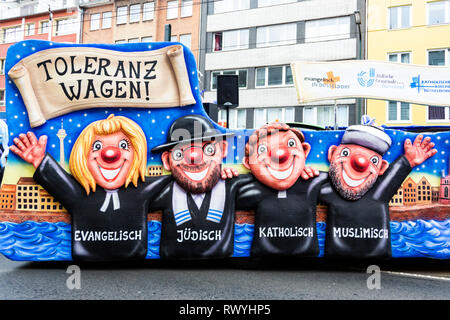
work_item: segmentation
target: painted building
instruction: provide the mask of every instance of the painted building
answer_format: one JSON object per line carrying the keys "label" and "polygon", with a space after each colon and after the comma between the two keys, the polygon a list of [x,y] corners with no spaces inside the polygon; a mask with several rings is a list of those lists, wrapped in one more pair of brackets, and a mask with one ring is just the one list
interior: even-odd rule
{"label": "painted building", "polygon": [[402,186],[403,192],[403,204],[406,206],[411,206],[416,205],[417,199],[417,185],[412,178],[408,177],[404,182]]}
{"label": "painted building", "polygon": [[440,188],[439,203],[446,204],[450,204],[450,177],[449,175],[445,176],[444,171],[444,169],[442,172]]}
{"label": "painted building", "polygon": [[401,186],[397,191],[395,195],[392,197],[389,203],[389,206],[403,206],[403,189]]}
{"label": "painted building", "polygon": [[417,199],[416,203],[419,204],[428,204],[432,203],[432,188],[430,182],[425,178],[427,177],[422,177],[420,181],[417,184]]}
{"label": "painted building", "polygon": [[62,42],[78,43],[80,32],[80,16],[78,13],[78,1],[74,0],[46,0],[34,1],[30,0],[22,1],[4,1],[0,2],[0,118],[4,118],[5,106],[5,61],[8,48],[13,44],[20,41],[34,39]]}
{"label": "painted building", "polygon": [[7,211],[11,211],[15,210],[15,201],[16,189],[16,185],[9,184],[5,184],[1,186],[0,195],[0,208],[3,210]]}
{"label": "painted building", "polygon": [[39,211],[54,212],[67,212],[67,210],[52,196],[45,190],[40,188],[39,193],[39,205],[38,207]]}
{"label": "painted building", "polygon": [[163,166],[157,165],[153,165],[155,166],[148,166],[147,170],[148,172],[148,176],[161,176],[163,172]]}
{"label": "painted building", "polygon": [[[201,1],[202,10],[200,50],[199,68],[201,73],[201,87],[204,91],[204,102],[213,104],[217,103],[217,76],[221,74],[234,74],[239,76],[239,107],[230,111],[230,128],[256,128],[267,122],[278,121],[291,122],[295,121],[324,126],[334,125],[334,101],[324,101],[320,103],[298,105],[290,64],[294,60],[319,60],[326,61],[364,58],[365,0],[344,0],[338,1],[316,0],[305,1],[297,0],[222,0],[220,1]],[[339,126],[348,126],[358,122],[360,112],[355,99],[338,100],[337,118]],[[215,120],[222,124],[226,122],[226,112],[222,109]]]}
{"label": "painted building", "polygon": [[175,0],[171,1],[163,0],[120,0],[114,1],[99,0],[84,2],[81,6],[83,13],[83,24],[82,43],[113,43],[117,44],[143,42],[154,42],[165,41],[165,25],[171,25],[171,41],[181,42],[191,49],[197,61],[199,52],[200,3],[196,3],[192,0]]}
{"label": "painted building", "polygon": [[31,211],[39,211],[39,185],[35,183],[35,181],[31,178],[25,177],[21,177],[17,183],[16,190],[16,210]]}
{"label": "painted building", "polygon": [[[425,0],[367,0],[367,59],[424,65],[450,66],[450,6],[450,0],[435,1]],[[384,124],[388,126],[423,125],[450,125],[450,108],[437,106],[423,106],[394,101],[367,100],[367,114],[376,119],[378,125]]]}

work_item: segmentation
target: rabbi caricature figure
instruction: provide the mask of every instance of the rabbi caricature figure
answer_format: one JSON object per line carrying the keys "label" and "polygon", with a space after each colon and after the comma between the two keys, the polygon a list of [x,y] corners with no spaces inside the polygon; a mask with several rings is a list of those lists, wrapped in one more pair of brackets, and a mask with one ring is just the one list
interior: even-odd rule
{"label": "rabbi caricature figure", "polygon": [[305,167],[305,161],[312,147],[304,141],[304,137],[301,131],[281,123],[273,123],[256,130],[250,137],[245,150],[244,166],[249,169],[257,181],[246,185],[240,189],[237,204],[237,209],[255,209],[255,229],[251,252],[252,256],[276,255],[316,256],[319,254],[319,249],[316,228],[316,207],[321,185],[327,178],[326,174]]}
{"label": "rabbi caricature figure", "polygon": [[389,201],[413,168],[436,154],[437,150],[433,149],[434,143],[430,142],[431,138],[418,135],[413,144],[407,138],[404,143],[404,154],[391,164],[381,158],[391,145],[391,139],[382,128],[369,125],[355,125],[347,128],[339,146],[331,146],[328,151],[328,159],[330,163],[329,175],[330,183],[325,184],[321,192],[320,200],[328,206],[328,211],[326,227],[325,256],[331,256],[385,258],[391,256],[390,235]]}
{"label": "rabbi caricature figure", "polygon": [[136,123],[125,117],[111,115],[106,119],[93,122],[84,129],[76,141],[72,150],[69,163],[72,175],[68,174],[46,151],[47,136],[40,136],[39,141],[31,131],[14,139],[15,146],[11,146],[11,151],[33,165],[36,170],[33,179],[41,185],[67,209],[72,219],[72,258],[78,260],[110,260],[145,259],[147,252],[147,216],[149,204],[152,200],[170,180],[170,177],[152,179],[144,177],[147,161],[147,146],[145,136],[142,130]]}
{"label": "rabbi caricature figure", "polygon": [[[160,257],[165,258],[222,258],[229,257],[233,254],[234,232],[235,198],[238,187],[249,179],[245,176],[226,180],[220,178],[227,177],[222,170],[222,160],[226,157],[228,144],[224,139],[228,134],[219,133],[206,118],[198,115],[192,115],[179,118],[170,126],[167,143],[151,149],[153,153],[162,152],[162,162],[165,169],[171,171],[174,181],[170,183],[152,204],[152,210],[163,210],[160,250]],[[230,171],[228,177],[234,176]]]}

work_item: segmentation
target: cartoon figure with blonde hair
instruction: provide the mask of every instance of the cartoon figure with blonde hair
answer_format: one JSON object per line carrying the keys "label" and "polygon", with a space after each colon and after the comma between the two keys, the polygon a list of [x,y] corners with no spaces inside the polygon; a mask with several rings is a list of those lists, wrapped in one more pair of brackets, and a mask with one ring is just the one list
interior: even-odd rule
{"label": "cartoon figure with blonde hair", "polygon": [[72,257],[77,260],[107,260],[144,259],[147,254],[147,214],[150,203],[171,180],[170,176],[154,178],[144,177],[147,161],[147,145],[144,132],[135,122],[125,117],[110,115],[107,119],[95,121],[83,130],[75,143],[70,156],[69,164],[72,175],[68,174],[46,151],[47,136],[42,136],[38,139],[32,132],[21,134],[14,141],[15,145],[10,147],[11,151],[36,168],[33,179],[42,186],[66,208],[72,217]]}

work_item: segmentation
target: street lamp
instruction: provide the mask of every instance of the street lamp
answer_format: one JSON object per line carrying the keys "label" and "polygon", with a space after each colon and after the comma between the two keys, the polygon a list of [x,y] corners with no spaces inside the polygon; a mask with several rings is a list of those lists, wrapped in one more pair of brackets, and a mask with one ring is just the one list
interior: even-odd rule
{"label": "street lamp", "polygon": [[[358,29],[359,46],[358,55],[358,60],[361,60],[362,58],[362,38],[361,27],[362,19],[361,14],[359,10],[355,11],[354,12],[355,24],[357,25]],[[362,98],[358,99],[358,110],[357,112],[358,118],[359,121],[361,117],[363,112],[362,107]],[[364,109],[364,113],[366,112]],[[361,111],[361,115],[360,113]]]}

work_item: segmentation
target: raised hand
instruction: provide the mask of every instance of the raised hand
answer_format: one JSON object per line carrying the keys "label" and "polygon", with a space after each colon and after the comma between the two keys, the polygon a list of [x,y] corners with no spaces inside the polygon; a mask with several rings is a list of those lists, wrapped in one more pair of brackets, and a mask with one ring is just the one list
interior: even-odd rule
{"label": "raised hand", "polygon": [[223,168],[221,174],[222,179],[224,180],[228,178],[229,179],[239,176],[239,173],[237,169],[233,168]]}
{"label": "raised hand", "polygon": [[319,175],[319,170],[316,169],[311,167],[306,167],[306,165],[302,173],[301,174],[302,179],[304,180],[308,180],[309,178],[313,178]]}
{"label": "raised hand", "polygon": [[436,145],[432,142],[430,137],[423,138],[423,135],[418,135],[415,139],[413,145],[410,139],[406,139],[404,145],[405,156],[409,162],[412,167],[419,165],[429,158],[433,156],[437,153],[437,150],[432,148]]}
{"label": "raised hand", "polygon": [[44,135],[37,139],[34,133],[29,132],[25,135],[23,133],[19,135],[19,138],[14,138],[14,144],[10,148],[11,151],[20,157],[25,161],[31,164],[36,168],[39,166],[45,156],[46,150],[47,138],[48,137]]}

